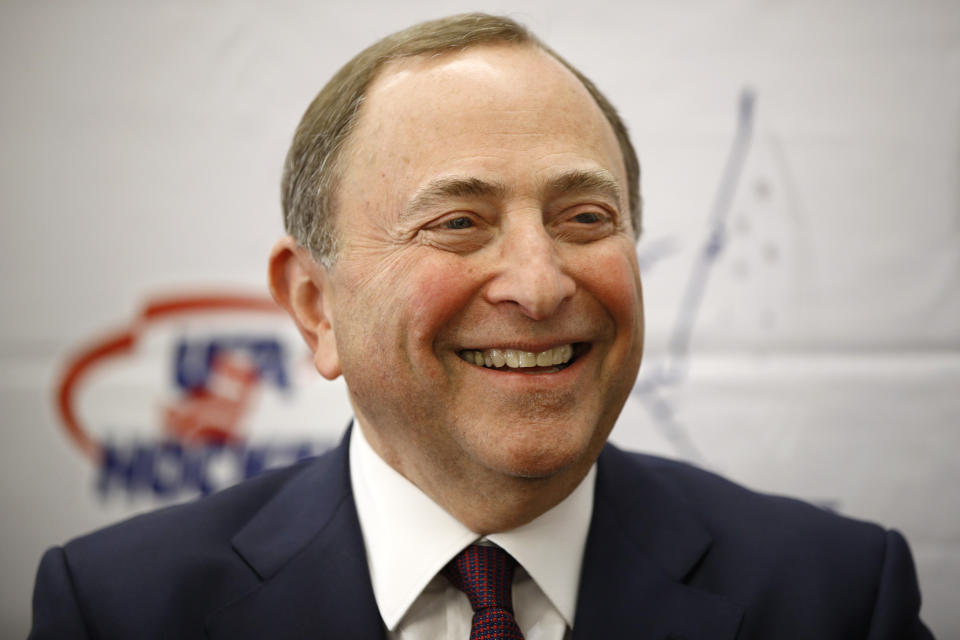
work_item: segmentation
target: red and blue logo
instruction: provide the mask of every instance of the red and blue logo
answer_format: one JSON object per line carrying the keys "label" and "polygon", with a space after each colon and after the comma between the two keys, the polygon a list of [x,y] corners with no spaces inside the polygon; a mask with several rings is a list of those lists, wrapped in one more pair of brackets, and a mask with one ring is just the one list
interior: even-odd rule
{"label": "red and blue logo", "polygon": [[72,443],[95,464],[98,471],[96,485],[100,493],[152,494],[163,498],[210,492],[274,467],[316,454],[332,444],[337,425],[331,425],[326,434],[316,418],[331,401],[349,411],[339,390],[321,387],[305,346],[285,314],[267,297],[242,295],[181,295],[148,301],[131,325],[97,340],[69,359],[57,384],[57,408]]}

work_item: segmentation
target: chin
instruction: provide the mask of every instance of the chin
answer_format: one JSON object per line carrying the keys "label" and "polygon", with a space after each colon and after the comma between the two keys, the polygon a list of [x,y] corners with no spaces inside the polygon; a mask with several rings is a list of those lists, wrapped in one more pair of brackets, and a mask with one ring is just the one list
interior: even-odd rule
{"label": "chin", "polygon": [[518,478],[545,479],[581,468],[584,474],[597,455],[592,455],[591,439],[587,437],[572,437],[569,432],[559,435],[547,433],[539,434],[534,430],[521,435],[488,443],[493,446],[479,456],[486,461],[486,466],[507,476]]}

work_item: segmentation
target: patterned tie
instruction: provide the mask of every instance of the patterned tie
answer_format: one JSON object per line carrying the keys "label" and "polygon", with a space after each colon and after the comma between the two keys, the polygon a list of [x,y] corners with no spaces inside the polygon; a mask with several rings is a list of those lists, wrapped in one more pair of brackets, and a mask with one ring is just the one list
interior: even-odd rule
{"label": "patterned tie", "polygon": [[471,627],[470,640],[523,640],[523,635],[514,617],[511,592],[516,560],[500,547],[471,545],[459,553],[442,571],[452,584],[467,595],[474,613]]}

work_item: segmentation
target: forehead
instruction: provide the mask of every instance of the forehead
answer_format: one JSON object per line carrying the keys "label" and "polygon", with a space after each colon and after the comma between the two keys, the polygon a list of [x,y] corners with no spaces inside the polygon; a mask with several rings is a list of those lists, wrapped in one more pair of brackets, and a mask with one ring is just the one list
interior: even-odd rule
{"label": "forehead", "polygon": [[403,58],[384,64],[367,93],[367,102],[376,105],[382,98],[399,99],[408,96],[429,94],[432,101],[459,103],[469,100],[473,105],[478,97],[485,102],[517,100],[526,103],[531,100],[536,104],[562,97],[566,100],[584,99],[584,105],[593,102],[586,90],[571,72],[558,61],[540,48],[531,45],[494,44],[476,46],[454,52]]}
{"label": "forehead", "polygon": [[379,169],[378,179],[394,181],[393,187],[403,187],[396,181],[418,183],[447,172],[470,174],[489,172],[509,181],[525,171],[542,181],[553,168],[606,169],[615,175],[626,193],[625,174],[615,133],[582,83],[563,65],[541,49],[527,45],[481,45],[453,53],[402,59],[386,64],[367,92],[357,125],[346,150],[345,174],[347,186],[354,180],[370,179],[372,170]]}

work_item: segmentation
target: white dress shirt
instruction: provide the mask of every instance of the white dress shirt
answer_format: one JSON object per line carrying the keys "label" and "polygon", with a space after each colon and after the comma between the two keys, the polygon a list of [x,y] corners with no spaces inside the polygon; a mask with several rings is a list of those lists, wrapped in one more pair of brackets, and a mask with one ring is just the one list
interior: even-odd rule
{"label": "white dress shirt", "polygon": [[352,430],[349,453],[351,481],[362,532],[375,599],[391,640],[469,639],[472,611],[466,596],[437,573],[461,550],[472,543],[489,541],[510,553],[519,563],[513,583],[513,600],[516,619],[527,640],[563,640],[571,635],[583,554],[591,516],[596,473],[594,465],[579,486],[562,502],[529,523],[510,531],[492,534],[481,539],[380,458],[365,438],[359,424]]}

